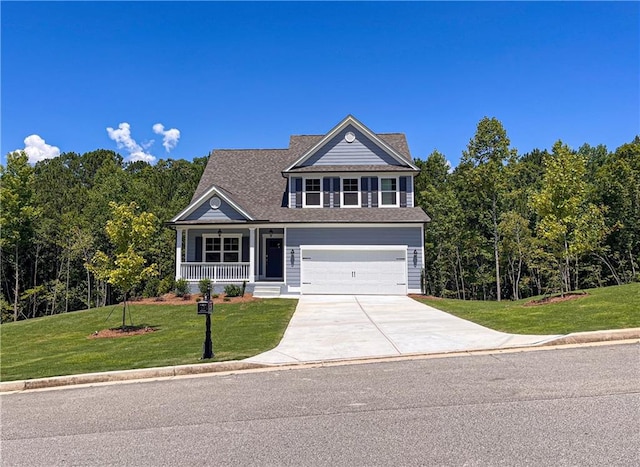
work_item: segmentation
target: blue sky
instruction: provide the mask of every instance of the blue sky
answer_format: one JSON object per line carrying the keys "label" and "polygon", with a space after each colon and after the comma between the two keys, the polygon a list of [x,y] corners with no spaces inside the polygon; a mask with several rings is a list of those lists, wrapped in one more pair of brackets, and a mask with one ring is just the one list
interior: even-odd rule
{"label": "blue sky", "polygon": [[34,158],[56,155],[56,151],[81,153],[100,148],[116,150],[126,158],[186,158],[204,156],[214,148],[287,148],[290,134],[324,134],[350,113],[375,132],[405,132],[414,157],[425,158],[436,148],[455,166],[483,115],[500,119],[518,152],[550,147],[558,138],[575,148],[585,143],[606,145],[611,151],[640,134],[640,2],[508,2],[504,3],[464,2],[293,2],[1,2],[1,160],[8,152],[30,146]]}

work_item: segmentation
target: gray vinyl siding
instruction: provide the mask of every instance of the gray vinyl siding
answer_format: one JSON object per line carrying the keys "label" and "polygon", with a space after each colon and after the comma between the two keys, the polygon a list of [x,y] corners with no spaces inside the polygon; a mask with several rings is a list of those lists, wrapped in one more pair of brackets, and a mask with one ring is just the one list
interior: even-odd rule
{"label": "gray vinyl siding", "polygon": [[[378,228],[350,227],[348,228],[288,228],[286,237],[285,256],[287,284],[292,287],[300,287],[300,266],[301,262],[300,251],[300,245],[350,245],[354,246],[369,245],[407,245],[408,289],[420,289],[420,272],[423,267],[422,260],[422,231],[420,227],[382,227]],[[291,250],[294,250],[294,259],[291,263]],[[414,262],[414,249],[416,253]]]}
{"label": "gray vinyl siding", "polygon": [[247,219],[224,201],[218,209],[212,209],[209,204],[209,200],[206,200],[183,220],[204,220],[209,221],[232,220],[244,220]]}
{"label": "gray vinyl siding", "polygon": [[[349,126],[337,135],[330,141],[318,152],[304,162],[301,166],[326,165],[392,165],[396,166],[403,165],[372,142],[354,127]],[[346,142],[344,138],[345,134],[350,131],[353,132],[357,138],[351,143]]]}

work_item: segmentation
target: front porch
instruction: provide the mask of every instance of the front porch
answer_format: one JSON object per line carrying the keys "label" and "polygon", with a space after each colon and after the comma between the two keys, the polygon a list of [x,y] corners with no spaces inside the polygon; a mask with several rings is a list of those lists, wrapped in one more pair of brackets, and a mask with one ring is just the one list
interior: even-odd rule
{"label": "front porch", "polygon": [[193,284],[204,278],[210,279],[213,283],[233,283],[246,282],[250,284],[260,281],[267,282],[284,282],[284,229],[271,227],[242,228],[234,226],[217,226],[195,226],[191,228],[176,228],[176,280],[184,279]]}
{"label": "front porch", "polygon": [[253,282],[250,276],[251,263],[202,263],[190,262],[181,264],[179,277],[188,281],[198,281],[203,278],[208,278],[213,282],[235,282],[242,281]]}

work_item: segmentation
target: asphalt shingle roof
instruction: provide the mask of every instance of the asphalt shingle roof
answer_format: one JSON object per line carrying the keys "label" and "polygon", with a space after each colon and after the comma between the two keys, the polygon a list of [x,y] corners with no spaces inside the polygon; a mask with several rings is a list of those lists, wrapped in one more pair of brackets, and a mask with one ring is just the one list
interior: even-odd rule
{"label": "asphalt shingle roof", "polygon": [[[241,207],[257,221],[310,223],[315,222],[428,222],[429,218],[421,208],[367,208],[345,209],[332,208],[318,209],[293,209],[287,207],[287,179],[281,172],[299,159],[305,152],[322,139],[324,135],[296,135],[290,137],[290,147],[285,149],[216,150],[211,153],[206,167],[191,202],[198,199],[214,185]],[[395,133],[377,135],[408,161],[412,160],[404,134]],[[362,171],[383,171],[383,166],[342,166],[339,171],[357,170]],[[385,171],[397,170],[397,166],[384,166]],[[399,169],[409,172],[415,172],[409,167]],[[325,167],[327,171],[337,170],[337,166],[329,169]]]}

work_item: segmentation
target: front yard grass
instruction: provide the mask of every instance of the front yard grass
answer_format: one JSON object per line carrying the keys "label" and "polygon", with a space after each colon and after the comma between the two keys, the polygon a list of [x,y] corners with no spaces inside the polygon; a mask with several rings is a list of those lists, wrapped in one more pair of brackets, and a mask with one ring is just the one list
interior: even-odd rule
{"label": "front yard grass", "polygon": [[[121,326],[121,306],[100,308],[0,325],[0,380],[5,381],[95,372],[199,363],[202,355],[205,330],[205,317],[197,315],[195,305],[131,305],[132,324],[156,328],[156,332],[124,337],[94,339],[90,337],[95,331]],[[207,362],[243,359],[274,348],[280,341],[295,309],[298,300],[284,299],[271,299],[232,304],[217,304],[212,315],[212,338],[215,357]]]}
{"label": "front yard grass", "polygon": [[566,334],[574,332],[629,328],[640,327],[640,282],[626,285],[584,290],[588,294],[568,301],[531,306],[525,305],[538,297],[515,301],[468,301],[449,299],[418,298],[418,300],[433,307],[478,324],[500,331],[519,334]]}

